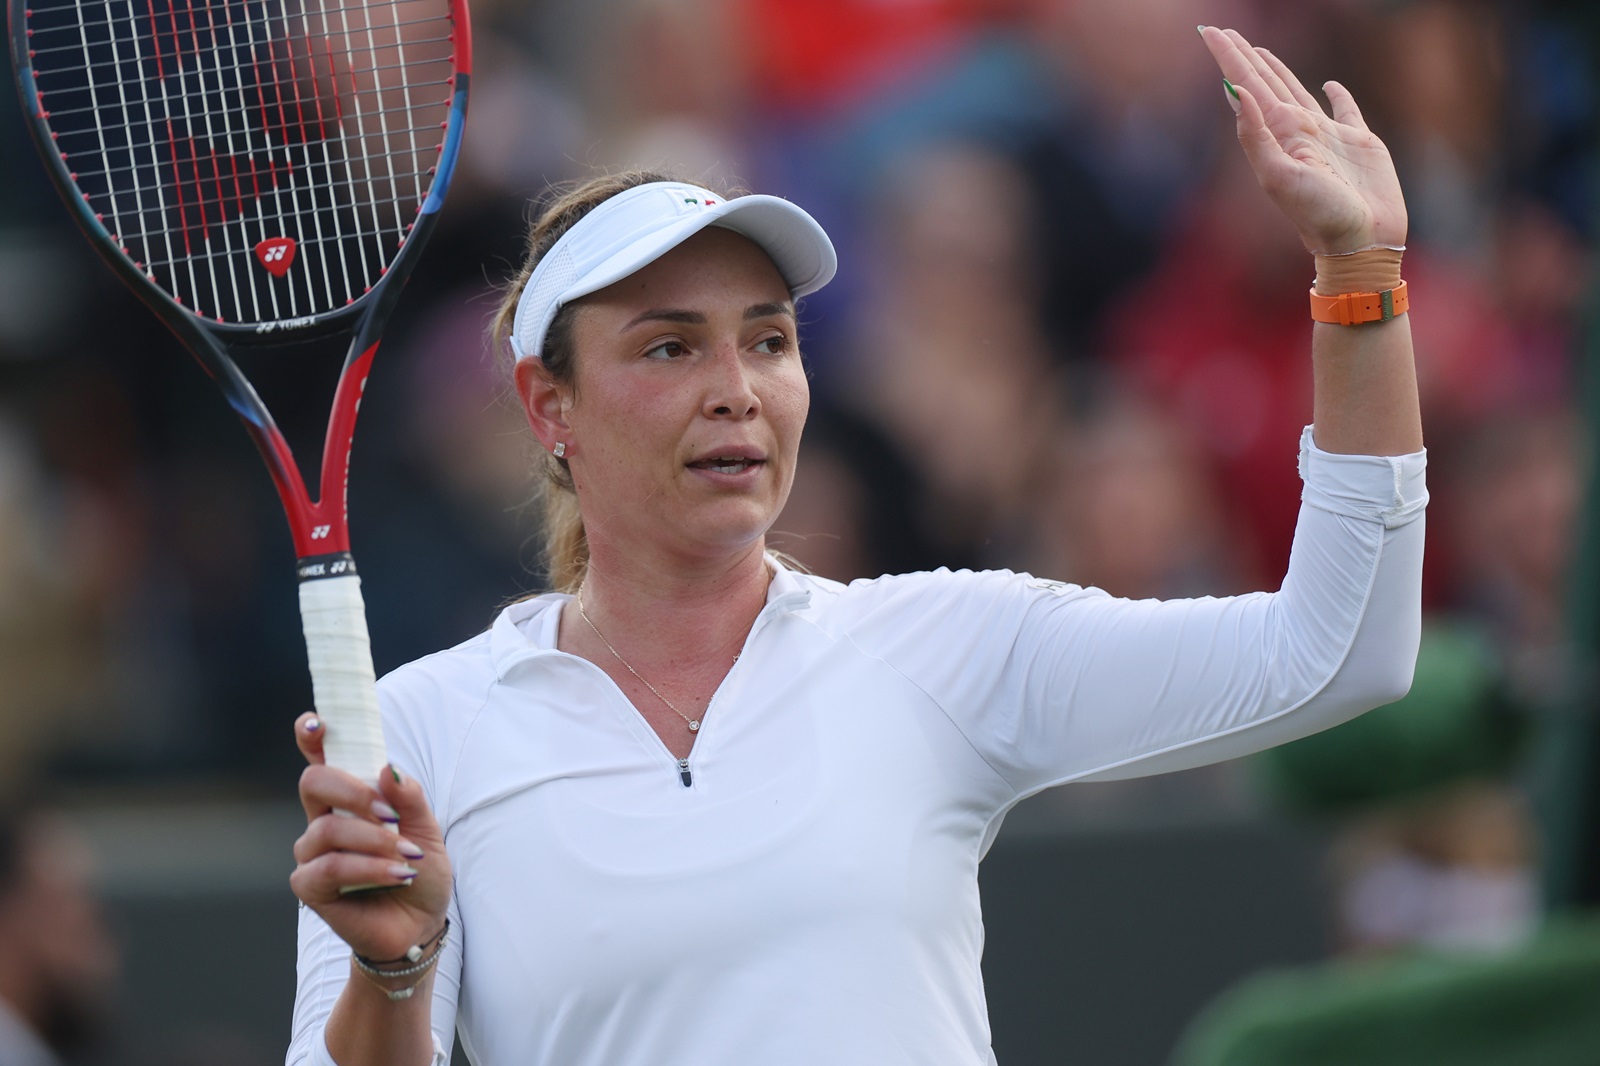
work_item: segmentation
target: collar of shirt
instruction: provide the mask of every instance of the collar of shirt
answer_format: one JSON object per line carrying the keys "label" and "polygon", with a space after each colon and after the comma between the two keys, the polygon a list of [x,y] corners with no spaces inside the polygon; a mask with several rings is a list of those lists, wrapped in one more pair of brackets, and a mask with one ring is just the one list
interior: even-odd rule
{"label": "collar of shirt", "polygon": [[[511,604],[499,614],[489,631],[490,654],[498,677],[503,681],[511,668],[532,657],[555,652],[561,606],[573,598],[569,594],[552,593]],[[804,610],[810,604],[811,592],[801,575],[785,567],[770,554],[767,559],[775,574],[768,588],[766,605],[757,620],[776,612]]]}

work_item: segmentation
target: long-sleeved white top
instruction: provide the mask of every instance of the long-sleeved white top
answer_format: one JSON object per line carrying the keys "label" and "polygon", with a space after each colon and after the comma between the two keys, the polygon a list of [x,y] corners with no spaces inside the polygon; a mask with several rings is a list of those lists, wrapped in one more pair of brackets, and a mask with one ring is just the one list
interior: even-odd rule
{"label": "long-sleeved white top", "polygon": [[[563,596],[553,594],[510,606],[482,636],[399,669],[379,683],[387,739],[394,762],[420,779],[443,829],[454,870],[453,937],[439,965],[432,1015],[440,1064],[456,1030],[478,1066],[815,1066],[993,1063],[982,983],[978,866],[1010,807],[1049,785],[1160,773],[1232,758],[1321,730],[1402,695],[1409,687],[1419,637],[1425,456],[1350,457],[1316,450],[1308,430],[1302,441],[1303,502],[1289,570],[1280,591],[1219,599],[1136,601],[1012,572],[918,573],[844,585],[779,568],[742,653],[710,704],[690,758],[681,766],[601,669],[555,648]],[[348,975],[348,949],[311,910],[302,910],[291,1064],[331,1064],[322,1029]]]}

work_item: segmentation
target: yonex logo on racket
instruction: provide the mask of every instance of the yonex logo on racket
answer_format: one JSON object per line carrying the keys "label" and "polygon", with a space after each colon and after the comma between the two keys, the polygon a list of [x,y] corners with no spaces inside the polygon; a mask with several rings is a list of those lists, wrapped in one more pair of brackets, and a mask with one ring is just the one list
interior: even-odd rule
{"label": "yonex logo on racket", "polygon": [[285,237],[274,237],[262,241],[255,246],[255,254],[258,260],[267,271],[275,277],[284,277],[294,261],[296,249],[296,243],[293,239]]}
{"label": "yonex logo on racket", "polygon": [[289,330],[301,328],[312,325],[317,319],[313,316],[303,316],[295,318],[257,324],[254,330],[255,334],[266,334],[281,330]]}

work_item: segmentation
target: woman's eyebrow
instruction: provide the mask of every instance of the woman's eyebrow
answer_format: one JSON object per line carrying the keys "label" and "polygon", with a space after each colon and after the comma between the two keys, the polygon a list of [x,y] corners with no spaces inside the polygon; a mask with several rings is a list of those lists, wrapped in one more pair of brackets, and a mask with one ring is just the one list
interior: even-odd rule
{"label": "woman's eyebrow", "polygon": [[746,321],[771,316],[784,316],[794,319],[795,313],[792,305],[786,302],[770,302],[753,305],[746,309],[743,316]]}
{"label": "woman's eyebrow", "polygon": [[704,313],[694,311],[674,309],[650,309],[641,313],[625,324],[619,332],[624,332],[643,322],[650,321],[663,321],[687,324],[705,324],[707,319]]}
{"label": "woman's eyebrow", "polygon": [[[703,312],[666,308],[656,308],[644,311],[626,323],[618,332],[624,332],[645,321],[663,321],[685,324],[704,325],[708,318]],[[752,305],[744,311],[743,317],[745,321],[773,316],[784,316],[792,319],[796,317],[792,305],[786,302],[770,302]]]}

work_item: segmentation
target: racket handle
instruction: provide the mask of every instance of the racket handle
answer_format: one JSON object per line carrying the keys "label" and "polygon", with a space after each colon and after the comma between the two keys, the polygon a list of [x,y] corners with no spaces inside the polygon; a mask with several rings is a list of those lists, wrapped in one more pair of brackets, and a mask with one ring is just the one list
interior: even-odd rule
{"label": "racket handle", "polygon": [[324,725],[324,753],[327,764],[354,774],[365,782],[375,782],[387,763],[360,581],[347,554],[337,558],[323,557],[301,560],[300,605],[317,712]]}

